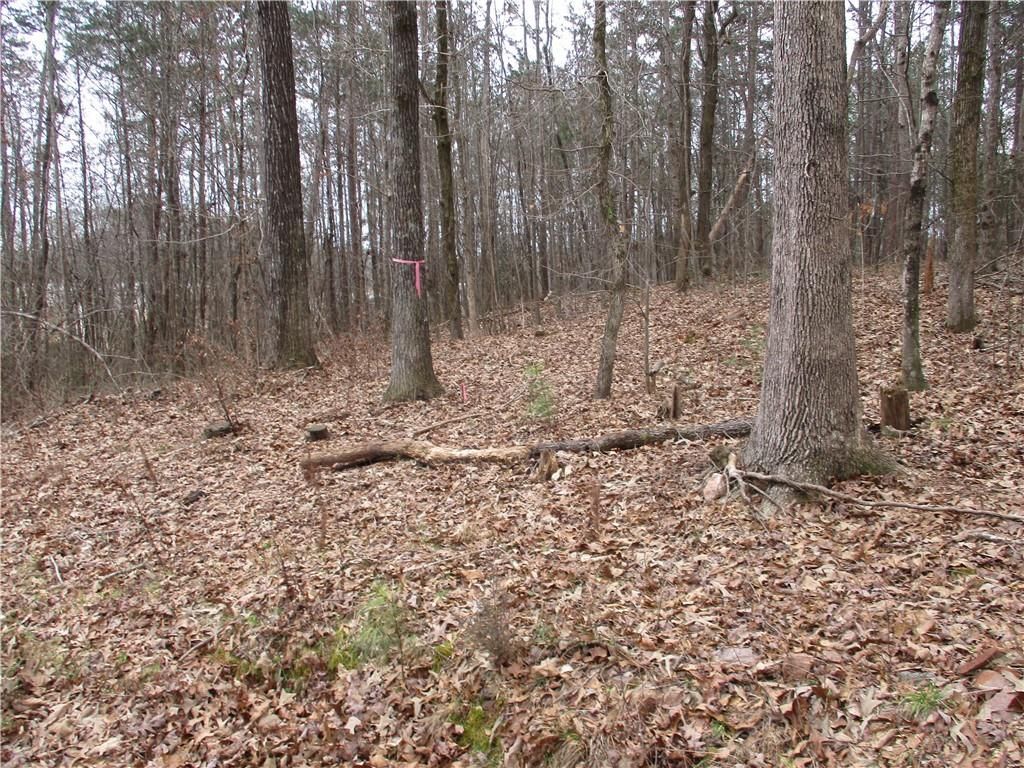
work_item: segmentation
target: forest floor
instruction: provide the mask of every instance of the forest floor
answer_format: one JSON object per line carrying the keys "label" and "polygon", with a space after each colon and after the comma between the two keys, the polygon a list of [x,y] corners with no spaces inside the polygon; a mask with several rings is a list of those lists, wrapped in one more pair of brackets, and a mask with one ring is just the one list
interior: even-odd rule
{"label": "forest floor", "polygon": [[[78,404],[37,425],[5,425],[3,445],[2,766],[82,765],[225,766],[363,765],[658,766],[935,766],[1024,765],[1024,525],[983,516],[862,507],[826,501],[778,511],[755,509],[739,498],[705,503],[701,491],[714,442],[679,442],[608,454],[566,454],[562,473],[550,482],[532,482],[528,465],[392,462],[304,478],[298,463],[309,454],[433,428],[424,438],[451,446],[476,447],[605,434],[620,428],[652,426],[667,376],[684,381],[683,425],[754,416],[764,344],[766,284],[705,287],[681,296],[664,287],[652,296],[651,358],[666,360],[656,396],[644,389],[641,312],[631,304],[623,324],[612,400],[590,400],[603,314],[599,299],[563,300],[562,320],[547,306],[542,334],[523,326],[462,342],[434,341],[435,366],[447,394],[431,402],[383,406],[389,352],[365,342],[325,349],[323,369],[278,375],[223,365],[216,377]],[[1024,379],[1007,321],[1022,301],[983,288],[978,290],[981,348],[942,329],[942,290],[924,299],[922,337],[930,390],[912,396],[913,431],[877,438],[907,469],[902,474],[843,482],[837,488],[863,498],[1024,513]],[[899,277],[885,271],[854,280],[859,364],[865,421],[878,422],[878,390],[899,373]],[[203,427],[220,416],[218,385],[242,429],[233,436],[202,439]],[[329,423],[329,441],[307,444],[303,430],[309,422]]]}

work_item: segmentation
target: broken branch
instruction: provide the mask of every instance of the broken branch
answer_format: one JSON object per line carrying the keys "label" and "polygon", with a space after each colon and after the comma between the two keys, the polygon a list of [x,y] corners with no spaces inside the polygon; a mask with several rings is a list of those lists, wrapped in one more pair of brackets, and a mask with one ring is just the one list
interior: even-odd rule
{"label": "broken branch", "polygon": [[308,473],[325,467],[340,470],[396,459],[412,459],[428,464],[468,461],[508,463],[535,458],[545,451],[581,453],[626,450],[673,440],[701,440],[711,437],[744,437],[750,433],[751,421],[735,419],[715,424],[680,427],[665,425],[645,430],[622,430],[594,438],[545,442],[532,445],[515,445],[502,447],[466,448],[444,446],[421,440],[403,439],[363,444],[342,452],[309,457],[301,462],[302,469]]}

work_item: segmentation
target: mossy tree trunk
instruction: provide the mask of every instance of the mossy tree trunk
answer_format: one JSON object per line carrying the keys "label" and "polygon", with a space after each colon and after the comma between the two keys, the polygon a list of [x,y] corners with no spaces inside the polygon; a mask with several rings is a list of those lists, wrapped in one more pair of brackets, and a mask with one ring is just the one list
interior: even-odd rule
{"label": "mossy tree trunk", "polygon": [[985,62],[985,40],[987,24],[988,0],[961,3],[962,12],[956,88],[953,106],[953,129],[951,142],[953,210],[956,230],[949,261],[949,286],[946,325],[949,330],[958,333],[971,331],[976,323],[974,300],[974,271],[977,259],[978,241],[978,182],[977,159]]}

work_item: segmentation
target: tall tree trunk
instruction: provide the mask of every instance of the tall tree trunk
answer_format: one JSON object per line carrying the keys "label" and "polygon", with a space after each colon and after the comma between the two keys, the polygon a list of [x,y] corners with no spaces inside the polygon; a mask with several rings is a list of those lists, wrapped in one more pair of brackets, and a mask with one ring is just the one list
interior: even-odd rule
{"label": "tall tree trunk", "polygon": [[1011,195],[1014,202],[1013,209],[1014,213],[1013,222],[1015,229],[1008,229],[1008,238],[1019,248],[1024,242],[1024,35],[1018,33],[1015,58],[1018,62],[1016,66],[1013,123],[1013,142],[1012,146],[1013,166]]}
{"label": "tall tree trunk", "polygon": [[925,390],[927,384],[922,365],[919,330],[920,322],[919,282],[921,253],[923,249],[922,222],[926,207],[928,167],[938,105],[936,78],[937,63],[950,6],[949,0],[937,0],[921,72],[920,121],[914,149],[909,191],[903,222],[903,291],[902,378],[905,388],[912,391]]}
{"label": "tall tree trunk", "polygon": [[705,0],[703,22],[704,59],[703,64],[703,86],[699,143],[698,180],[698,203],[695,245],[700,272],[705,278],[712,274],[711,244],[709,240],[711,224],[711,206],[714,154],[714,132],[718,95],[719,42],[717,16],[718,0]]}
{"label": "tall tree trunk", "polygon": [[[51,167],[57,139],[56,126],[57,119],[55,33],[58,4],[55,0],[44,2],[46,40],[39,103],[36,158],[33,176],[32,271],[30,311],[39,320],[43,320],[47,305],[50,240],[49,235],[49,208]],[[42,370],[42,351],[45,341],[41,322],[36,322],[30,332],[29,372],[26,387],[31,390],[38,386]]]}
{"label": "tall tree trunk", "polygon": [[1003,8],[1002,4],[994,4],[989,15],[989,55],[986,107],[985,154],[983,160],[982,195],[979,222],[979,249],[980,263],[977,270],[984,272],[998,271],[1002,247],[1000,233],[1004,231],[999,225],[997,210],[997,198],[1000,191],[998,181],[999,172],[998,155],[1002,132],[1001,111],[1004,33],[1001,19]]}
{"label": "tall tree trunk", "polygon": [[463,335],[459,294],[460,281],[459,266],[456,243],[455,190],[452,149],[453,137],[449,119],[449,69],[451,57],[449,46],[448,19],[448,3],[444,0],[435,3],[437,32],[437,61],[431,111],[435,130],[440,189],[441,251],[445,267],[445,278],[443,298],[444,313],[448,320],[451,338],[462,339]]}
{"label": "tall tree trunk", "polygon": [[259,0],[257,7],[262,47],[263,102],[265,118],[264,150],[266,169],[267,222],[270,248],[280,274],[280,291],[276,321],[278,340],[276,366],[284,368],[299,368],[317,364],[313,341],[308,289],[308,259],[304,234],[300,161],[291,34],[287,3]]}
{"label": "tall tree trunk", "polygon": [[497,211],[495,169],[492,154],[490,129],[494,122],[492,94],[492,63],[491,59],[492,15],[492,0],[486,0],[483,46],[483,74],[482,91],[483,125],[479,128],[480,142],[480,159],[478,168],[480,189],[482,237],[481,250],[481,266],[485,283],[484,297],[489,292],[489,297],[480,302],[483,309],[498,307],[496,241],[495,222]]}
{"label": "tall tree trunk", "polygon": [[775,207],[770,310],[761,398],[745,459],[749,465],[794,479],[817,481],[850,475],[860,469],[864,439],[861,427],[851,302],[851,253],[846,229],[847,193],[847,104],[844,53],[844,12],[842,4],[820,0],[813,2],[776,2],[774,9],[774,87]]}
{"label": "tall tree trunk", "polygon": [[953,211],[956,225],[956,232],[949,260],[949,287],[946,321],[947,328],[954,332],[969,332],[976,324],[974,301],[974,271],[977,260],[977,227],[978,193],[977,157],[985,61],[985,42],[988,0],[962,2],[961,36],[958,64],[956,91],[953,104],[952,175]]}
{"label": "tall tree trunk", "polygon": [[902,253],[904,212],[909,194],[909,175],[912,162],[912,149],[916,123],[911,94],[910,78],[911,28],[913,13],[913,0],[901,0],[894,5],[894,32],[895,64],[894,77],[897,96],[895,115],[895,164],[890,173],[889,196],[884,226],[888,234],[886,245],[888,252],[894,255]]}
{"label": "tall tree trunk", "polygon": [[606,3],[602,0],[596,0],[593,40],[601,109],[601,135],[596,182],[598,217],[603,233],[606,251],[612,269],[608,311],[602,339],[597,379],[594,392],[596,398],[610,398],[619,329],[621,323],[626,285],[626,240],[619,223],[610,175],[614,134],[614,118],[611,87],[608,78],[606,44]]}
{"label": "tall tree trunk", "polygon": [[420,169],[420,146],[418,104],[418,28],[415,4],[390,0],[387,4],[390,19],[389,38],[392,59],[390,71],[390,89],[393,103],[391,166],[393,175],[392,232],[395,248],[392,260],[392,365],[389,385],[384,395],[384,400],[401,401],[432,398],[442,393],[442,388],[433,371],[426,301],[421,269],[424,265],[423,222]]}
{"label": "tall tree trunk", "polygon": [[689,262],[692,248],[691,175],[691,138],[692,104],[690,84],[692,58],[691,51],[691,40],[695,14],[696,0],[684,0],[684,8],[680,60],[680,74],[678,83],[679,119],[678,171],[677,200],[679,223],[679,243],[676,257],[675,288],[679,291],[685,290],[689,284],[690,267]]}
{"label": "tall tree trunk", "polygon": [[8,76],[6,68],[0,68],[0,242],[2,242],[2,269],[0,269],[0,281],[2,281],[2,299],[5,305],[12,308],[20,306],[17,300],[18,293],[15,262],[15,245],[16,223],[14,211],[17,194],[17,182],[19,163],[19,158],[14,149],[9,122],[10,118],[7,80]]}

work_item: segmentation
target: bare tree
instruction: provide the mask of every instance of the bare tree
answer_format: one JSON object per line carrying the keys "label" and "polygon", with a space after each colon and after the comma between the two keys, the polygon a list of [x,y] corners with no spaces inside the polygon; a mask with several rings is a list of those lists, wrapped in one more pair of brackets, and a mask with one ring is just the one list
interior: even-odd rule
{"label": "bare tree", "polygon": [[692,242],[691,180],[692,174],[691,139],[692,102],[690,81],[692,60],[691,41],[695,15],[696,0],[684,0],[682,34],[680,58],[680,69],[677,88],[679,104],[678,173],[678,183],[676,192],[679,221],[679,240],[676,257],[675,274],[675,288],[681,292],[689,286],[689,264]]}
{"label": "bare tree", "polygon": [[598,215],[611,268],[609,306],[601,344],[601,352],[594,394],[596,398],[610,398],[618,335],[622,317],[626,280],[627,243],[620,226],[610,179],[610,171],[615,130],[611,87],[608,79],[606,43],[606,3],[602,0],[596,0],[593,41],[601,108],[601,135],[595,184],[597,193]]}
{"label": "bare tree", "polygon": [[443,303],[452,339],[463,339],[459,293],[460,273],[456,243],[455,192],[452,145],[453,137],[449,116],[449,70],[451,58],[448,25],[448,4],[446,0],[439,0],[435,3],[437,32],[437,59],[433,92],[429,98],[436,137],[436,147],[440,187],[441,248],[445,269]]}
{"label": "bare tree", "polygon": [[920,118],[910,180],[909,196],[904,214],[903,231],[903,299],[904,311],[902,345],[902,381],[907,390],[918,391],[927,387],[922,365],[919,333],[920,321],[919,283],[921,254],[923,249],[922,224],[926,203],[928,166],[938,105],[938,94],[936,88],[936,67],[950,6],[949,0],[937,0],[921,73]]}
{"label": "bare tree", "polygon": [[[57,65],[55,53],[55,27],[58,4],[55,0],[49,0],[44,4],[46,41],[43,66],[43,74],[39,99],[39,122],[36,137],[35,167],[33,175],[32,222],[32,274],[30,308],[33,315],[41,321],[47,309],[50,247],[49,220],[51,169],[57,142],[56,128],[57,122],[56,74]],[[27,389],[31,390],[38,386],[42,365],[42,346],[45,342],[41,324],[37,322],[32,329]]]}
{"label": "bare tree", "polygon": [[801,3],[777,2],[774,7],[774,90],[775,201],[770,310],[761,398],[745,459],[750,465],[791,478],[816,481],[847,476],[863,468],[866,448],[860,417],[851,300],[851,255],[844,214],[847,209],[847,142],[843,4],[820,0]]}
{"label": "bare tree", "polygon": [[985,47],[988,7],[988,0],[962,1],[961,34],[958,62],[956,91],[953,104],[953,131],[951,140],[953,209],[956,231],[949,259],[949,282],[946,325],[952,332],[967,332],[974,328],[976,321],[974,302],[974,271],[977,260],[978,240],[977,214],[978,208],[978,183],[977,158],[986,51]]}
{"label": "bare tree", "polygon": [[391,155],[393,201],[390,207],[395,253],[392,262],[394,276],[392,282],[392,364],[390,382],[383,399],[394,401],[430,399],[443,391],[433,371],[428,321],[421,269],[424,265],[418,102],[418,28],[415,4],[393,0],[387,3],[390,20],[389,34],[392,57],[390,80],[393,109]]}
{"label": "bare tree", "polygon": [[308,260],[304,233],[299,148],[291,33],[287,3],[259,0],[257,10],[262,48],[263,101],[265,120],[264,151],[266,167],[267,220],[271,253],[280,271],[280,291],[277,315],[278,348],[276,364],[287,369],[318,364],[313,343],[308,291]]}

